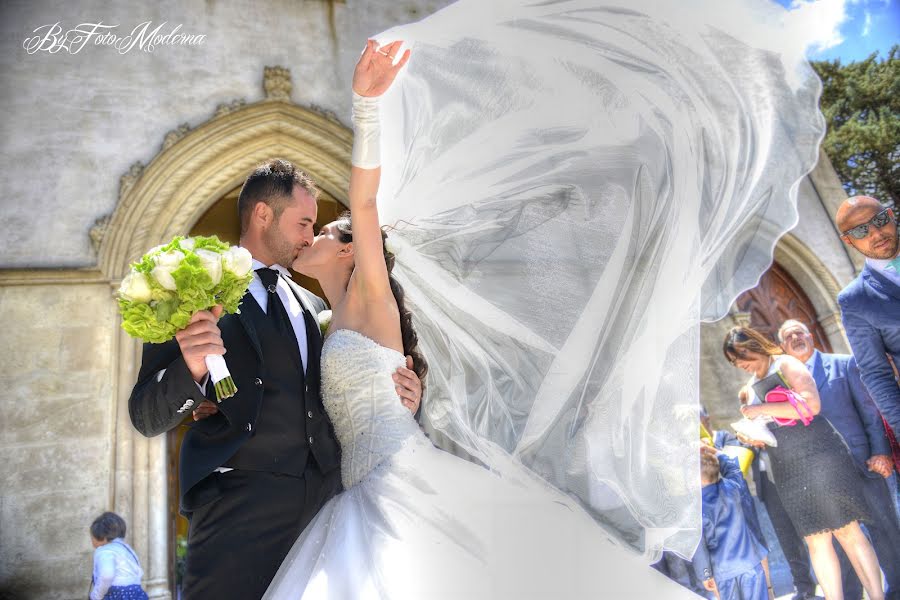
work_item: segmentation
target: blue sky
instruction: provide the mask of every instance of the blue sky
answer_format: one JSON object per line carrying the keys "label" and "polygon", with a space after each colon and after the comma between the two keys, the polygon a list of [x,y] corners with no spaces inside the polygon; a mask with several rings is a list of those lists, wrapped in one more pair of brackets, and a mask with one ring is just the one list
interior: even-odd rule
{"label": "blue sky", "polygon": [[793,12],[797,10],[798,21],[808,28],[812,39],[817,40],[806,50],[809,60],[827,60],[840,59],[844,64],[866,58],[872,52],[879,51],[879,57],[885,57],[891,46],[900,43],[900,0],[776,0]]}

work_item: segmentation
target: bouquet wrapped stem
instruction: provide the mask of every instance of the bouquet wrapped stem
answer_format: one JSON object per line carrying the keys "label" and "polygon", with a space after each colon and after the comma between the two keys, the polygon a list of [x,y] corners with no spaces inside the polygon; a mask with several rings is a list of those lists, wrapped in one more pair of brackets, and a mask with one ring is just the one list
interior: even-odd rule
{"label": "bouquet wrapped stem", "polygon": [[[119,308],[123,318],[123,329],[132,336],[150,343],[162,343],[173,339],[178,331],[186,327],[196,312],[221,305],[224,313],[236,313],[252,278],[252,257],[246,249],[231,246],[214,236],[186,238],[177,236],[168,244],[151,249],[137,262],[133,263],[118,292]],[[223,357],[218,355],[208,355],[205,360],[219,402],[234,395],[237,390]]]}
{"label": "bouquet wrapped stem", "polygon": [[235,395],[238,390],[231,376],[223,357],[218,355],[208,355],[205,359],[206,364],[210,374],[210,381],[213,383],[217,401],[220,402]]}

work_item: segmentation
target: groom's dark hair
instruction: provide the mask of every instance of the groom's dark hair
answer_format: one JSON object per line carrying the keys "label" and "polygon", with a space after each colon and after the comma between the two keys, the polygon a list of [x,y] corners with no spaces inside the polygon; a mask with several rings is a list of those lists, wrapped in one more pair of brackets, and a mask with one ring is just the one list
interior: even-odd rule
{"label": "groom's dark hair", "polygon": [[312,179],[304,172],[288,161],[281,159],[273,159],[257,167],[247,178],[241,190],[238,200],[238,211],[241,224],[241,236],[246,232],[253,209],[260,201],[272,207],[277,221],[292,196],[294,187],[300,186],[315,199],[318,199],[319,191]]}

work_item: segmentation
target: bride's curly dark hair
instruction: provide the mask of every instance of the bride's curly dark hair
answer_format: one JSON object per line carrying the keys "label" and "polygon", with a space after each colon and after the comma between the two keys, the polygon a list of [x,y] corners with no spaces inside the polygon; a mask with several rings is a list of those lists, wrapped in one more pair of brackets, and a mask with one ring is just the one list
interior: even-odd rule
{"label": "bride's curly dark hair", "polygon": [[[412,323],[412,313],[406,308],[404,290],[392,273],[395,263],[395,255],[389,251],[385,244],[387,237],[386,227],[381,228],[383,251],[391,289],[400,313],[400,323],[404,354],[412,356],[413,362],[413,370],[422,382],[422,390],[424,396],[425,384],[425,376],[428,370],[428,364],[418,347],[418,338]],[[339,238],[342,243],[348,243],[353,242],[351,213],[346,211],[337,218],[335,226],[339,233]]]}

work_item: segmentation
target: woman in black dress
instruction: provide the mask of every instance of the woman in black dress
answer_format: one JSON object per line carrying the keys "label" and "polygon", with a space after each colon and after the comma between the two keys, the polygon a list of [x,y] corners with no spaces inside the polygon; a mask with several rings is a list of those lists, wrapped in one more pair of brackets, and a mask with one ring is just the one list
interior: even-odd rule
{"label": "woman in black dress", "polygon": [[[782,349],[753,329],[735,326],[726,336],[722,350],[730,363],[753,375],[747,385],[751,401],[740,410],[749,419],[763,416],[795,420],[793,425],[779,425],[773,421],[766,425],[777,441],[777,446],[767,449],[776,488],[792,523],[807,544],[814,572],[828,600],[843,600],[840,567],[831,538],[836,538],[845,551],[871,600],[880,600],[884,598],[879,564],[873,548],[860,527],[859,521],[869,519],[868,507],[861,493],[862,482],[844,440],[825,417],[816,417],[820,409],[820,399],[813,378],[803,363],[783,353]],[[765,394],[782,381],[805,401],[813,418],[806,427],[798,417],[798,411],[788,402],[766,403]]]}

